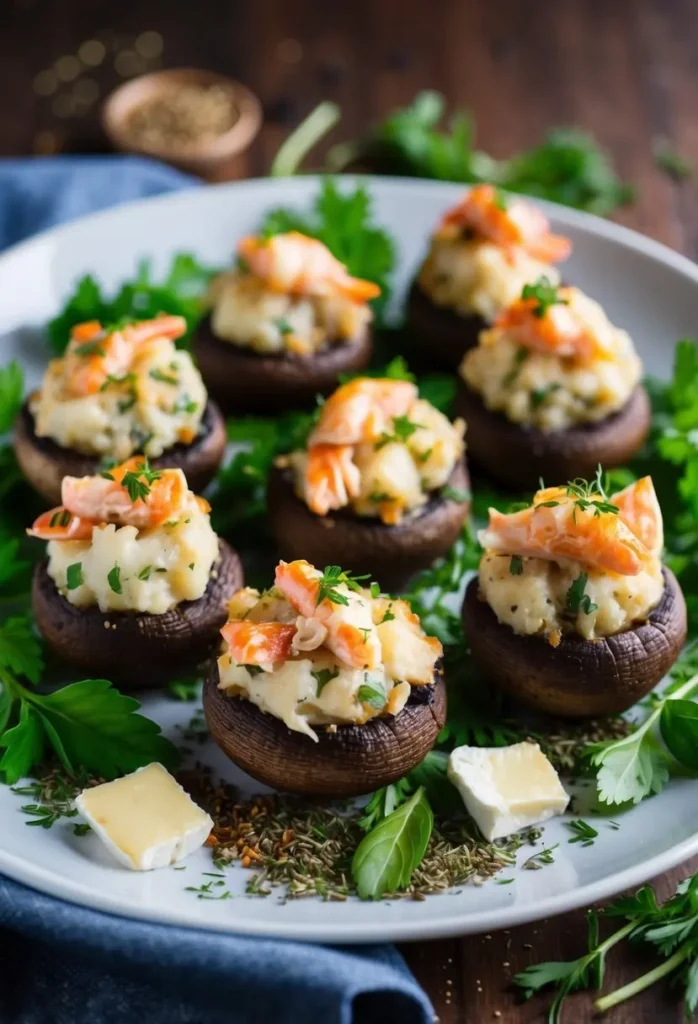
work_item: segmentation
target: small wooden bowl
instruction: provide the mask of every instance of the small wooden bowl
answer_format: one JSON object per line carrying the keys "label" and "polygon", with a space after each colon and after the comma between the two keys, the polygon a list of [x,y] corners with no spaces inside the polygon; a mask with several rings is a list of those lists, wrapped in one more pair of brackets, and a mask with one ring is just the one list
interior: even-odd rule
{"label": "small wooden bowl", "polygon": [[[244,176],[246,170],[242,156],[258,133],[262,122],[262,109],[259,100],[246,86],[226,76],[202,69],[172,69],[139,76],[120,86],[109,95],[102,109],[102,123],[104,131],[114,147],[122,151],[138,153],[164,161],[191,173],[213,180],[223,180]],[[161,99],[187,85],[213,86],[218,85],[231,89],[239,116],[229,129],[216,137],[190,146],[172,145],[152,146],[139,140],[133,133],[129,125],[130,118],[137,108],[155,99]]]}
{"label": "small wooden bowl", "polygon": [[299,732],[290,730],[280,719],[265,713],[247,699],[228,696],[218,688],[219,674],[217,663],[213,660],[204,684],[203,703],[207,723],[213,739],[231,760],[258,781],[283,791],[309,796],[346,798],[371,792],[402,777],[424,759],[433,746],[446,718],[446,690],[440,666],[435,669],[434,684],[414,687],[406,705],[396,716],[377,717],[362,725],[339,725],[334,733],[317,726],[318,742]]}
{"label": "small wooden bowl", "polygon": [[683,594],[673,573],[664,567],[665,586],[661,599],[646,621],[622,633],[598,640],[586,640],[574,634],[564,635],[556,648],[543,637],[518,635],[508,625],[500,623],[491,607],[480,598],[477,576],[468,585],[462,610],[462,620],[474,662],[491,682],[522,702],[540,711],[564,717],[595,717],[623,712],[647,695],[663,678],[677,659],[685,642],[687,629],[687,612]]}

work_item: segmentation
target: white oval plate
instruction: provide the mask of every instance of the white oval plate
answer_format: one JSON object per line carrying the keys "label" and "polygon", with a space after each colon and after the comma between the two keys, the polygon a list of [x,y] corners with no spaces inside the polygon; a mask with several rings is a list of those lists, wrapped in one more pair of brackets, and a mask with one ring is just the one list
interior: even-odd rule
{"label": "white oval plate", "polygon": [[[488,931],[546,917],[600,900],[672,867],[698,852],[698,782],[677,779],[659,796],[618,817],[618,831],[603,819],[592,819],[600,833],[593,846],[570,845],[570,832],[559,819],[545,826],[544,845],[559,844],[553,863],[538,871],[506,869],[500,877],[516,879],[511,885],[466,885],[451,893],[417,901],[324,903],[316,899],[282,902],[275,894],[266,898],[244,896],[247,871],[231,868],[226,884],[235,898],[219,902],[200,900],[184,886],[201,884],[212,862],[205,849],[190,857],[183,872],[167,869],[145,874],[133,873],[114,864],[95,836],[75,837],[72,819],[45,830],[27,827],[19,808],[25,800],[0,785],[0,870],[10,877],[67,900],[133,918],[249,934],[343,943],[422,939]],[[81,274],[92,273],[110,290],[132,275],[139,256],[153,256],[155,273],[164,273],[174,252],[189,249],[212,266],[229,264],[237,238],[254,230],[267,208],[282,204],[307,208],[320,185],[315,178],[304,178],[213,186],[129,204],[42,234],[0,256],[0,363],[18,356],[26,368],[29,386],[36,386],[48,355],[41,331]],[[612,320],[631,331],[649,373],[667,377],[676,340],[693,332],[698,321],[698,267],[657,243],[611,223],[564,208],[547,205],[556,229],[572,237],[574,250],[564,275],[603,302]],[[421,259],[428,235],[437,217],[463,190],[454,185],[385,178],[368,180],[377,220],[394,234],[399,251],[398,295],[402,293]],[[175,740],[176,725],[188,722],[193,706],[150,695],[144,702],[144,712],[159,721]],[[223,777],[251,786],[209,740],[196,754]],[[532,854],[529,846],[519,854],[520,863]]]}

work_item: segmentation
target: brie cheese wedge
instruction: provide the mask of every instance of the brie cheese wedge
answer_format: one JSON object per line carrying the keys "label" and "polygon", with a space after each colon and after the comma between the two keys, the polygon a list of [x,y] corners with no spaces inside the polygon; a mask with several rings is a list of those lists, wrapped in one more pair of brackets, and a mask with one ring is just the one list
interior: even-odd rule
{"label": "brie cheese wedge", "polygon": [[542,822],[566,810],[570,797],[564,789],[554,768],[536,743],[523,742],[506,747],[486,748],[463,746],[452,750],[448,765],[448,776],[459,791],[467,809],[485,838],[490,841]]}
{"label": "brie cheese wedge", "polygon": [[126,776],[82,791],[76,799],[76,807],[105,845],[120,863],[134,870],[145,871],[167,866],[183,859],[205,842],[213,826],[211,817],[199,808],[169,772],[160,763],[153,763]]}

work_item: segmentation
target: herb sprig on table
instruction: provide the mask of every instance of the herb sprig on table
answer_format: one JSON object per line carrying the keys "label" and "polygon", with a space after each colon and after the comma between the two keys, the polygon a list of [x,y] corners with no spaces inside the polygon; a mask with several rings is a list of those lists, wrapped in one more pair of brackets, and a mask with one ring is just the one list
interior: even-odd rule
{"label": "herb sprig on table", "polygon": [[[633,896],[621,898],[605,908],[601,915],[589,913],[588,951],[575,961],[561,962],[556,961],[533,965],[516,975],[514,981],[527,998],[548,987],[555,987],[557,991],[548,1013],[548,1024],[559,1024],[563,1005],[569,993],[582,989],[599,989],[603,986],[606,958],[611,949],[626,939],[634,944],[652,948],[663,960],[655,967],[625,986],[595,1000],[594,1009],[601,1014],[666,978],[683,988],[686,1017],[691,1019],[698,1008],[698,874],[680,883],[673,897],[660,906],[651,887],[645,885]],[[620,919],[626,922],[603,941],[599,940],[599,923],[607,919]]]}
{"label": "herb sprig on table", "polygon": [[447,130],[439,128],[445,112],[445,101],[438,92],[419,92],[410,106],[397,110],[358,141],[341,144],[330,151],[328,161],[335,171],[355,163],[380,172],[469,183],[491,182],[508,191],[524,193],[606,216],[633,198],[633,189],[619,179],[608,157],[589,134],[575,128],[556,128],[549,131],[541,143],[508,159],[498,160],[474,147],[475,125],[470,113],[461,110],[453,115]]}

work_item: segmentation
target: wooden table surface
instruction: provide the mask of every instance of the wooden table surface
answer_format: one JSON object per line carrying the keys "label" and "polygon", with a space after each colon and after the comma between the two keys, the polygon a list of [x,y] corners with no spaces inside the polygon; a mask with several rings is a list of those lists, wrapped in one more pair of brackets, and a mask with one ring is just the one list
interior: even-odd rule
{"label": "wooden table surface", "polygon": [[[691,256],[698,256],[698,198],[694,183],[674,184],[653,164],[652,145],[657,138],[667,139],[698,168],[698,46],[698,5],[691,0],[539,0],[535,4],[517,0],[355,0],[341,5],[320,0],[200,0],[194,5],[161,0],[61,0],[4,0],[0,36],[0,155],[102,150],[98,113],[100,99],[126,75],[158,66],[203,66],[235,75],[253,88],[265,104],[266,126],[250,158],[248,174],[262,175],[287,131],[322,98],[339,102],[344,116],[331,141],[351,138],[425,87],[440,89],[452,104],[467,106],[477,118],[479,145],[499,157],[537,141],[549,126],[575,124],[590,130],[612,152],[621,175],[638,186],[638,200],[617,218]],[[549,959],[572,959],[584,952],[584,913],[579,912],[484,937],[410,944],[402,949],[443,1022],[519,1024],[543,1019],[547,997],[521,1005],[508,986],[514,973],[531,963]],[[654,1024],[682,1019],[678,1000],[661,985],[606,1016],[612,1024]],[[58,88],[52,73],[35,78],[93,38],[106,43],[105,60],[79,76],[96,84],[75,93],[74,62],[62,60]],[[608,962],[607,991],[644,972],[641,956],[616,949]],[[580,1023],[592,1019],[591,1000],[582,994],[571,999],[564,1019]],[[698,869],[698,859],[656,881],[663,899],[682,877]]]}

